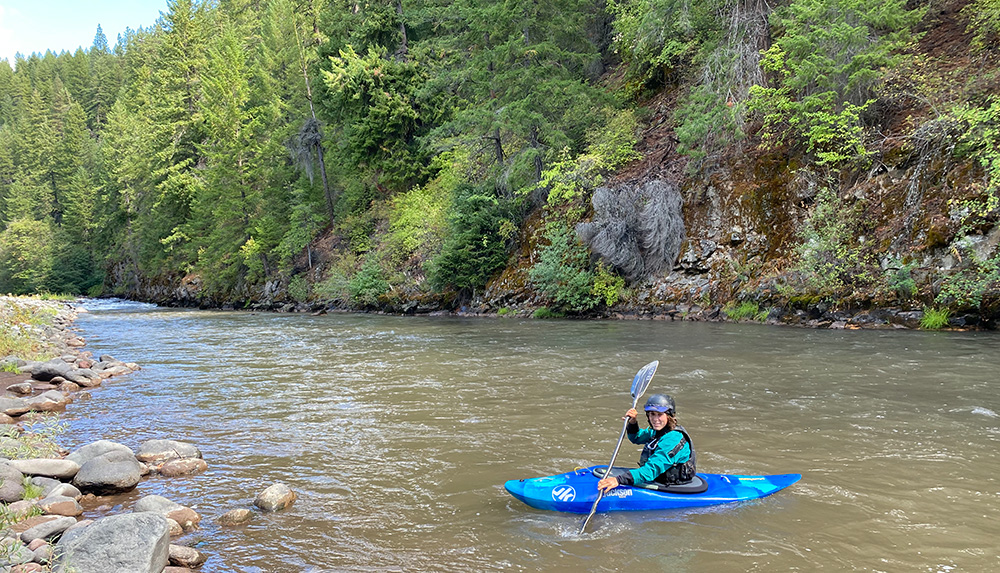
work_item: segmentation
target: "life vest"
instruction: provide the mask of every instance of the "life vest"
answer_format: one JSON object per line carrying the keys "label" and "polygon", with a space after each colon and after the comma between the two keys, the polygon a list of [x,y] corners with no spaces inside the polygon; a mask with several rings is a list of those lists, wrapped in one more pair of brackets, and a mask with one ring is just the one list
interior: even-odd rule
{"label": "life vest", "polygon": [[[661,474],[654,481],[665,484],[675,484],[686,483],[692,480],[696,474],[696,458],[693,443],[685,429],[679,425],[674,428],[684,436],[668,454],[672,457],[678,454],[686,443],[690,448],[690,456],[687,461],[674,464]],[[644,465],[657,448],[662,435],[645,444],[640,455],[639,466]]]}

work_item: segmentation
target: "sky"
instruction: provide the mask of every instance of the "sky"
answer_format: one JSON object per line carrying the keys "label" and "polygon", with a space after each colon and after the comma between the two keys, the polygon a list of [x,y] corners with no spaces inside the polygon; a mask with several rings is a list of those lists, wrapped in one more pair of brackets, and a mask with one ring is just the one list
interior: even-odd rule
{"label": "sky", "polygon": [[33,51],[44,55],[46,50],[75,52],[78,47],[88,49],[92,46],[98,24],[101,26],[111,48],[116,44],[118,35],[128,28],[136,29],[153,25],[160,16],[160,11],[167,11],[167,0],[0,0],[0,59],[7,59],[12,67],[17,51],[28,57]]}

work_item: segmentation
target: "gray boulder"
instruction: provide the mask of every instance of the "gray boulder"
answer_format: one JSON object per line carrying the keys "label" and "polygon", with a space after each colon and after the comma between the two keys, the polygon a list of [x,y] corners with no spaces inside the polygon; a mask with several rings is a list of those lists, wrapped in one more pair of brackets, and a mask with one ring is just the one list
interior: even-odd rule
{"label": "gray boulder", "polygon": [[259,494],[253,504],[265,512],[272,512],[281,510],[290,506],[297,498],[297,494],[288,488],[286,484],[278,482],[272,485]]}
{"label": "gray boulder", "polygon": [[133,512],[149,512],[158,514],[175,521],[186,531],[196,528],[201,519],[200,515],[192,509],[177,503],[159,495],[149,495],[138,500],[133,507]]}
{"label": "gray boulder", "polygon": [[82,466],[88,461],[103,454],[113,451],[118,451],[127,452],[134,456],[132,450],[125,445],[106,440],[100,440],[83,446],[70,453],[65,459],[74,461]]}
{"label": "gray boulder", "polygon": [[0,397],[0,411],[7,415],[17,417],[27,412],[32,408],[21,398],[14,398]]}
{"label": "gray boulder", "polygon": [[75,498],[61,495],[52,495],[39,500],[36,505],[45,515],[57,515],[73,517],[80,516],[83,512],[82,507]]}
{"label": "gray boulder", "polygon": [[48,458],[36,458],[32,459],[12,460],[8,463],[23,474],[35,476],[40,476],[63,479],[70,479],[79,471],[80,465],[72,460]]}
{"label": "gray boulder", "polygon": [[0,462],[0,502],[9,503],[17,501],[22,499],[25,491],[23,483],[24,475],[14,467],[5,462]]}
{"label": "gray boulder", "polygon": [[56,376],[60,376],[66,378],[66,374],[74,368],[62,359],[54,359],[44,362],[34,363],[27,367],[30,371],[33,379],[41,381],[49,381]]}
{"label": "gray boulder", "polygon": [[169,529],[165,517],[151,513],[131,513],[100,518],[74,535],[66,536],[56,545],[53,573],[161,573],[169,561]]}
{"label": "gray boulder", "polygon": [[140,447],[136,456],[139,461],[156,464],[175,459],[202,458],[201,452],[195,445],[173,440],[155,439],[144,442]]}
{"label": "gray boulder", "polygon": [[49,390],[37,396],[24,399],[24,402],[28,405],[31,410],[40,411],[55,411],[63,408],[71,402],[70,398],[56,390]]}
{"label": "gray boulder", "polygon": [[29,528],[20,534],[20,538],[25,543],[29,543],[37,539],[48,539],[60,534],[78,522],[74,517],[64,516],[49,520]]}
{"label": "gray boulder", "polygon": [[109,452],[96,457],[83,464],[74,478],[72,483],[82,491],[103,494],[128,491],[134,488],[140,480],[142,468],[132,453],[118,450]]}

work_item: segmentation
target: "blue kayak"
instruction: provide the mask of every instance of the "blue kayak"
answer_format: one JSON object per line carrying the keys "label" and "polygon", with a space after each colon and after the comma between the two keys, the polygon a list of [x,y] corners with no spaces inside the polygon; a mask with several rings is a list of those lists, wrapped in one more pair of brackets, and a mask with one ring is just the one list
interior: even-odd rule
{"label": "blue kayak", "polygon": [[[768,496],[796,482],[801,478],[801,474],[761,475],[732,475],[699,473],[691,483],[678,486],[620,486],[606,493],[598,504],[597,512],[640,510],[656,510],[707,506],[751,500]],[[588,514],[597,496],[597,482],[606,470],[607,465],[600,465],[552,476],[506,481],[505,488],[511,495],[533,508],[573,513]],[[623,470],[615,467],[612,473]]]}

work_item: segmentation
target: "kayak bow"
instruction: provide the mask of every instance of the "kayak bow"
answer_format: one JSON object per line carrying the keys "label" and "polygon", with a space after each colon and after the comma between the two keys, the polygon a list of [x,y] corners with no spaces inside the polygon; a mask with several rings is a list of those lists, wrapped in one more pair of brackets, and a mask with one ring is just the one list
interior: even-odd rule
{"label": "kayak bow", "polygon": [[[598,512],[617,511],[654,510],[709,506],[763,498],[795,483],[801,478],[801,474],[761,475],[732,475],[699,473],[698,475],[708,486],[695,489],[701,493],[677,493],[638,486],[620,486],[607,492],[599,501],[596,508]],[[599,479],[594,470],[599,470],[602,475],[607,466],[600,465],[552,476],[506,481],[505,488],[511,495],[533,508],[573,513],[588,513],[598,496],[596,484]]]}

